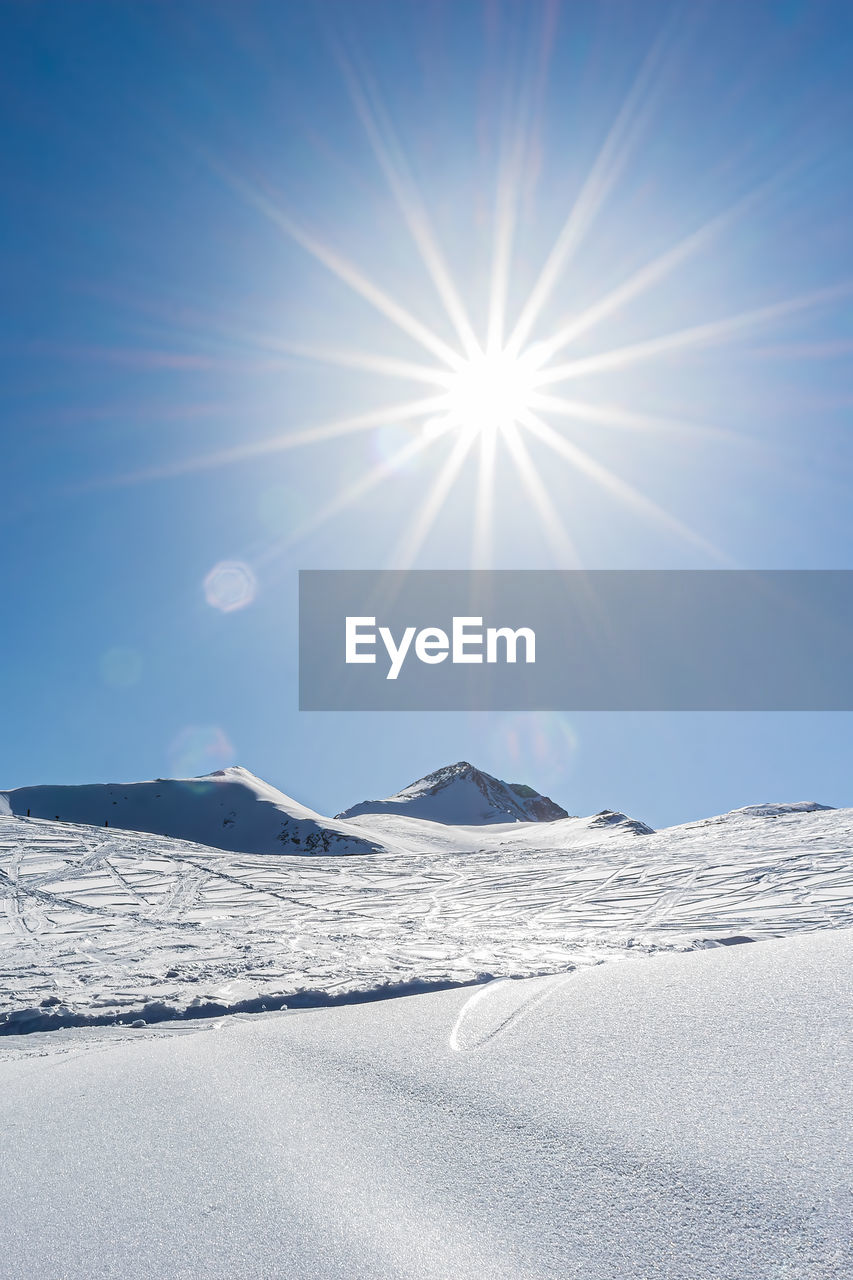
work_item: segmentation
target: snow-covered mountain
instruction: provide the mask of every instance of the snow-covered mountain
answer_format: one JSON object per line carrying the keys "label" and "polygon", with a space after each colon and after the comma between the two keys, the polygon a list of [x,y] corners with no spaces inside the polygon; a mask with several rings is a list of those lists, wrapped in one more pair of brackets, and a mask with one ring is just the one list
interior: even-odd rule
{"label": "snow-covered mountain", "polygon": [[565,810],[527,785],[506,783],[463,761],[437,770],[414,782],[399,792],[383,800],[363,801],[336,815],[339,820],[375,814],[393,814],[458,826],[501,824],[516,822],[549,822],[570,817]]}
{"label": "snow-covered mountain", "polygon": [[[527,785],[506,784],[463,762],[428,775],[389,800],[365,803],[331,819],[316,813],[238,765],[199,777],[127,783],[27,786],[0,793],[0,813],[155,834],[234,852],[266,854],[359,854],[410,847],[414,829],[386,830],[385,814],[455,825],[485,825],[504,823],[553,821],[569,817],[563,809]],[[370,822],[349,823],[346,819],[367,814],[379,817],[375,832]]]}
{"label": "snow-covered mountain", "polygon": [[236,766],[196,778],[147,781],[138,783],[24,787],[0,793],[0,813],[152,833],[234,852],[268,854],[358,854],[374,852],[378,846],[364,831],[354,831],[303,806],[243,768]]}

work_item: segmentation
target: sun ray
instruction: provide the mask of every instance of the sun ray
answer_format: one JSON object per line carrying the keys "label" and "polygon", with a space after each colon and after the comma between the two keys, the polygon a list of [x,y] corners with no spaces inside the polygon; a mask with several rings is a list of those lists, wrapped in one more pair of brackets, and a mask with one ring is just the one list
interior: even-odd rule
{"label": "sun ray", "polygon": [[540,522],[557,560],[565,566],[567,562],[574,566],[580,563],[578,552],[535,466],[516,426],[512,424],[501,433],[517,466],[518,472],[531,500],[531,504]]}
{"label": "sun ray", "polygon": [[395,568],[409,570],[434,524],[471,448],[475,437],[472,432],[461,432],[420,507],[415,513],[396,550],[394,560]]}
{"label": "sun ray", "polygon": [[646,57],[604,142],[523,308],[507,343],[507,349],[518,352],[528,338],[538,316],[550,297],[560,276],[583,239],[619,176],[651,112],[663,38],[659,38]]}
{"label": "sun ray", "polygon": [[379,373],[389,377],[421,382],[446,388],[454,376],[450,371],[431,366],[352,349],[323,347],[270,337],[258,337],[258,342],[263,344],[266,349],[300,357],[312,361],[373,373]]}
{"label": "sun ray", "polygon": [[[455,371],[434,365],[399,359],[374,352],[312,344],[256,329],[217,322],[209,313],[191,312],[190,316],[199,326],[199,333],[190,336],[207,343],[206,350],[186,352],[137,346],[130,348],[100,347],[89,344],[64,345],[55,349],[57,356],[88,357],[112,363],[204,371],[264,372],[287,366],[281,361],[261,361],[257,355],[292,356],[307,360],[357,369],[445,387]],[[231,349],[242,350],[255,357],[254,363],[247,359],[223,358],[219,347],[210,347],[210,338],[226,341]],[[161,325],[153,331],[157,337],[186,340],[187,326]],[[40,342],[39,349],[54,349]]]}
{"label": "sun ray", "polygon": [[480,440],[478,475],[474,517],[474,529],[472,549],[472,563],[475,568],[486,568],[491,560],[491,545],[493,524],[494,492],[497,434],[491,431],[481,433]]}
{"label": "sun ray", "polygon": [[818,306],[851,293],[853,284],[847,283],[816,291],[764,307],[755,309],[701,325],[690,327],[651,339],[564,364],[540,370],[536,380],[538,386],[555,384],[578,377],[624,367],[675,351],[717,345],[740,333],[761,327],[789,315]]}
{"label": "sun ray", "polygon": [[464,361],[463,357],[399,303],[372,281],[357,267],[287,216],[273,201],[245,179],[227,170],[221,164],[209,161],[227,184],[338,278],[399,328],[452,368],[458,368]]}
{"label": "sun ray", "polygon": [[730,226],[758,199],[760,192],[753,192],[735,205],[710,220],[641,268],[624,282],[543,341],[550,359],[577,338],[643,294],[704,248],[725,229]]}
{"label": "sun ray", "polygon": [[270,455],[309,445],[339,438],[388,424],[395,424],[420,418],[441,408],[445,397],[430,397],[417,401],[410,401],[304,429],[280,433],[274,436],[225,449],[90,482],[74,489],[74,492],[131,485],[181,476]]}
{"label": "sun ray", "polygon": [[665,433],[691,438],[715,439],[728,444],[743,444],[745,439],[743,435],[730,429],[693,422],[686,422],[657,415],[641,414],[613,404],[595,404],[585,401],[570,400],[559,396],[533,394],[530,398],[531,409],[587,423],[643,433]]}
{"label": "sun ray", "polygon": [[506,320],[506,312],[509,287],[511,260],[517,213],[517,190],[519,167],[518,158],[513,156],[510,173],[502,172],[499,177],[495,201],[492,265],[490,276],[490,292],[488,308],[486,351],[491,355],[500,350],[503,344]]}
{"label": "sun ray", "polygon": [[536,415],[532,413],[524,416],[523,424],[533,434],[560,456],[566,459],[578,470],[592,479],[628,507],[695,546],[720,563],[728,563],[727,559],[717,547],[653,501],[591,457],[584,451],[561,435]]}
{"label": "sun ray", "polygon": [[[523,91],[518,94],[515,110],[515,118],[510,124],[504,119],[500,135],[493,218],[492,265],[490,275],[487,317],[486,352],[493,356],[504,344],[513,245],[517,223],[519,203],[531,146],[532,117],[533,109],[529,87],[525,82]],[[543,47],[547,46],[547,36],[553,22],[553,6],[549,6],[543,17]],[[544,91],[545,61],[540,54],[539,92]]]}
{"label": "sun ray", "polygon": [[466,310],[437,242],[425,207],[396,138],[393,126],[381,101],[378,88],[363,70],[364,87],[360,84],[352,63],[341,52],[339,59],[352,100],[371,147],[423,262],[466,353],[470,356],[480,349]]}
{"label": "sun ray", "polygon": [[750,357],[755,359],[810,360],[829,360],[853,354],[853,338],[836,338],[823,342],[800,342],[782,343],[769,346],[750,348]]}
{"label": "sun ray", "polygon": [[490,356],[501,350],[504,345],[513,247],[522,192],[527,188],[525,177],[530,163],[536,116],[541,107],[547,76],[548,60],[555,22],[556,4],[550,0],[543,12],[541,47],[538,51],[538,67],[532,84],[522,77],[522,88],[516,97],[514,118],[509,124],[505,119],[500,133],[493,220],[492,255],[487,316],[486,351]]}
{"label": "sun ray", "polygon": [[[304,521],[276,546],[274,554],[278,554],[297,543],[335,517],[348,509],[404,466],[429,448],[433,442],[429,437],[421,434],[367,472],[359,479],[323,506],[308,519]],[[261,557],[261,562],[268,557]]]}

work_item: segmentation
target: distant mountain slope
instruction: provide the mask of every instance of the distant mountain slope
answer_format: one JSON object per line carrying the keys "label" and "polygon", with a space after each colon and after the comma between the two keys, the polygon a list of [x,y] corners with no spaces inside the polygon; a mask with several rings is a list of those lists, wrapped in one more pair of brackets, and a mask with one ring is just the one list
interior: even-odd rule
{"label": "distant mountain slope", "polygon": [[361,802],[337,815],[340,820],[371,814],[394,814],[452,825],[486,825],[519,822],[548,822],[569,817],[568,813],[548,798],[523,784],[508,784],[463,761],[437,770],[411,784],[398,793],[383,800]]}
{"label": "distant mountain slope", "polygon": [[237,765],[202,777],[129,783],[23,787],[0,794],[0,813],[129,830],[168,836],[234,852],[270,854],[360,854],[374,852],[377,846],[365,831],[354,831],[305,807]]}

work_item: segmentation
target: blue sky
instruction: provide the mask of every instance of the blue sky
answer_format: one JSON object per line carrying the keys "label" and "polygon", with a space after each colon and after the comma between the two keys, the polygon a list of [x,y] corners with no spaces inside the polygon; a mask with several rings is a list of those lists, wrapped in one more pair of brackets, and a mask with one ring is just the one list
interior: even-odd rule
{"label": "blue sky", "polygon": [[[525,447],[552,518],[549,528],[510,451],[498,449],[487,560],[496,567],[685,568],[851,568],[853,248],[849,234],[852,12],[847,4],[455,3],[88,3],[9,3],[1,14],[3,133],[0,490],[1,578],[0,786],[198,773],[236,760],[323,812],[391,791],[447,761],[466,758],[501,776],[534,784],[577,813],[619,806],[658,826],[773,797],[852,804],[850,715],[300,714],[296,709],[296,575],[299,568],[381,568],[393,564],[454,445],[451,432],[324,521],[322,511],[420,436],[424,419],[390,411],[429,390],[316,355],[354,347],[389,360],[435,364],[432,354],[330,269],[330,251],[452,346],[454,328],[387,177],[423,212],[478,336],[488,323],[498,189],[516,209],[506,314],[519,315],[573,209],[587,217],[535,318],[530,340],[543,341],[682,245],[681,257],[574,339],[560,359],[582,360],[700,329],[707,337],[580,372],[562,392],[593,406],[593,419],[553,418],[553,427],[593,464],[587,472],[531,437]],[[410,560],[420,568],[469,567],[473,559],[478,466],[471,453]],[[245,607],[224,611],[207,602],[203,583],[217,564],[246,564],[256,584]],[[308,429],[385,410],[388,422],[292,448]]]}

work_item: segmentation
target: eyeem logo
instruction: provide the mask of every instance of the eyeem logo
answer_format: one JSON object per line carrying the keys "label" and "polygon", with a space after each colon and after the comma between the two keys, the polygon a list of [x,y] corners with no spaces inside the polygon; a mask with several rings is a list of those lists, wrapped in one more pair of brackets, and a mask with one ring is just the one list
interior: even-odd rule
{"label": "eyeem logo", "polygon": [[692,711],[853,710],[853,570],[604,570],[303,570],[299,580],[299,707],[306,711]]}
{"label": "eyeem logo", "polygon": [[416,660],[429,665],[441,663],[449,658],[452,664],[513,663],[518,662],[519,642],[523,642],[524,662],[535,663],[535,632],[530,628],[488,627],[483,629],[483,617],[453,616],[450,636],[442,628],[426,627],[419,630],[412,625],[404,629],[398,641],[387,626],[376,627],[376,617],[347,616],[345,622],[345,660],[347,664],[376,664],[377,639],[381,641],[390,660],[386,679],[396,681],[412,648]]}

